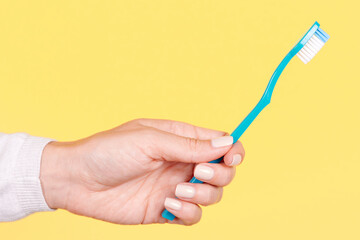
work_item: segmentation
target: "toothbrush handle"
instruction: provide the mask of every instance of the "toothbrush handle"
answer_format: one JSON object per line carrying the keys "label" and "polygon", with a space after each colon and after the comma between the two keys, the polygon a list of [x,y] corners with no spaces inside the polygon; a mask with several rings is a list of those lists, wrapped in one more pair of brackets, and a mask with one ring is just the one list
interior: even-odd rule
{"label": "toothbrush handle", "polygon": [[[237,127],[230,136],[233,136],[233,143],[237,142],[241,136],[255,119],[262,110],[270,103],[273,91],[275,87],[277,81],[286,66],[290,61],[304,45],[299,42],[285,57],[278,66],[275,71],[271,77],[269,82],[262,97],[258,103],[246,117]],[[166,209],[162,213],[162,217],[163,217],[171,221],[176,217]],[[204,183],[194,177],[188,182],[193,183]],[[218,163],[222,161],[223,157],[212,161],[209,163]],[[315,32],[316,28],[314,31]]]}
{"label": "toothbrush handle", "polygon": [[[262,110],[270,101],[265,97],[263,97],[254,108],[247,116],[238,126],[233,132],[231,135],[233,137],[233,141],[234,143],[238,141],[238,140],[245,131]],[[162,212],[162,217],[171,221],[176,217],[166,209]],[[193,183],[204,183],[194,177],[188,182]],[[215,160],[209,162],[211,163],[220,163],[223,159],[223,157],[219,158]]]}

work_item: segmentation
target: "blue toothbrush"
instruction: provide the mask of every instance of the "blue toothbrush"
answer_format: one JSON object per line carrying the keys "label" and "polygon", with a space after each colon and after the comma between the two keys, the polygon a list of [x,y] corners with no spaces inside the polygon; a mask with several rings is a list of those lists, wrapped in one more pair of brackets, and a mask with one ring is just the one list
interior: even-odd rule
{"label": "blue toothbrush", "polygon": [[[272,76],[262,97],[258,103],[242,122],[238,126],[231,135],[235,144],[241,136],[254,120],[263,109],[270,103],[273,91],[278,79],[285,68],[292,58],[296,55],[306,64],[310,61],[323,46],[326,43],[330,36],[321,29],[319,23],[315,22],[312,26],[307,32],[285,57],[276,69]],[[166,209],[162,213],[162,217],[163,217],[171,221],[176,217]],[[188,182],[193,183],[204,183],[194,177]],[[212,161],[209,163],[218,163],[222,161],[223,157]]]}

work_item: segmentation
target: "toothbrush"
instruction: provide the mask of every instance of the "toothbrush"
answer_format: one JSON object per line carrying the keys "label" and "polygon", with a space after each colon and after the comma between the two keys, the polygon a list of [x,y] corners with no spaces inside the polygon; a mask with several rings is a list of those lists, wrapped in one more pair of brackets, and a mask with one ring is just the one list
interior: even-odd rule
{"label": "toothbrush", "polygon": [[[319,23],[315,22],[312,26],[306,33],[284,58],[276,69],[269,81],[269,82],[262,97],[258,103],[242,122],[238,126],[231,135],[233,138],[233,143],[237,142],[241,136],[254,120],[263,109],[270,103],[273,91],[277,81],[283,71],[292,58],[296,55],[300,58],[300,60],[306,64],[311,60],[324,45],[326,43],[330,36],[321,29]],[[176,217],[166,209],[162,213],[162,217],[171,221]],[[188,182],[193,183],[204,183],[194,177]],[[220,158],[209,162],[211,163],[218,163],[222,161],[223,157]]]}

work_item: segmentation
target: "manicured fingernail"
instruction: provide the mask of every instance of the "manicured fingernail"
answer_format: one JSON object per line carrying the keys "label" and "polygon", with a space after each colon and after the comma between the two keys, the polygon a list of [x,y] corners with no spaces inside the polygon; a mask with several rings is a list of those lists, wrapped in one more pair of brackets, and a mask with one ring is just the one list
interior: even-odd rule
{"label": "manicured fingernail", "polygon": [[175,194],[177,197],[188,198],[193,198],[195,195],[195,188],[191,186],[184,184],[178,184],[176,188]]}
{"label": "manicured fingernail", "polygon": [[202,165],[197,165],[195,169],[194,174],[195,177],[200,180],[209,180],[213,178],[214,174],[214,170],[210,167]]}
{"label": "manicured fingernail", "polygon": [[242,159],[242,156],[239,154],[234,154],[233,157],[232,161],[230,165],[231,166],[235,166],[241,163]]}
{"label": "manicured fingernail", "polygon": [[211,140],[211,142],[212,146],[216,148],[226,146],[233,144],[233,137],[231,136],[225,136],[217,138]]}
{"label": "manicured fingernail", "polygon": [[171,198],[166,198],[165,201],[164,205],[166,206],[164,207],[175,210],[180,210],[182,206],[181,202],[175,199]]}

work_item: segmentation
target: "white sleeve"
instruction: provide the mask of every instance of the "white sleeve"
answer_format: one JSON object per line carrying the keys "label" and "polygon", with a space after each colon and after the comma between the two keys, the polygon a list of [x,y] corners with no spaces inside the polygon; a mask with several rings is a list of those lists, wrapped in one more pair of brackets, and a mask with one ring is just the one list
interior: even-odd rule
{"label": "white sleeve", "polygon": [[48,206],[45,201],[42,190],[39,177],[42,152],[46,144],[53,140],[51,139],[31,136],[25,133],[20,133],[8,134],[0,133],[0,222],[5,221],[12,221],[17,220],[35,212],[42,211],[53,211]]}

